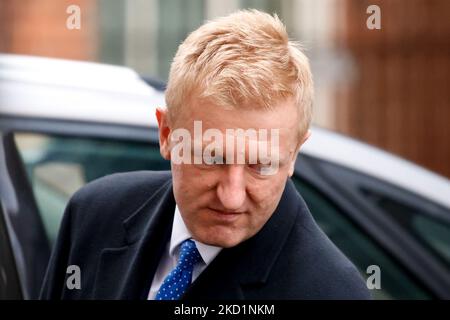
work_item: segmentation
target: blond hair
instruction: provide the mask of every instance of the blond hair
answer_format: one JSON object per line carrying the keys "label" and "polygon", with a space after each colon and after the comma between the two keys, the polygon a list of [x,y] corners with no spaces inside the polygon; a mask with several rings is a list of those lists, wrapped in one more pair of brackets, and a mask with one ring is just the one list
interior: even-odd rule
{"label": "blond hair", "polygon": [[292,97],[299,108],[299,132],[302,137],[309,127],[312,115],[313,85],[308,59],[302,52],[298,43],[289,40],[284,24],[277,17],[255,10],[242,10],[206,23],[190,34],[179,47],[171,66],[166,93],[166,101],[170,117],[174,116],[180,107],[189,103],[194,98],[206,98],[221,106],[244,107],[259,107],[272,108],[276,103]]}

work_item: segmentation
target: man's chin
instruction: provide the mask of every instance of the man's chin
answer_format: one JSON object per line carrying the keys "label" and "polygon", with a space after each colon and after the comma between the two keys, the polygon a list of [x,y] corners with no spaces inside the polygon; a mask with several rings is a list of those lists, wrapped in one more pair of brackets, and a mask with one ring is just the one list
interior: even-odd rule
{"label": "man's chin", "polygon": [[201,233],[201,232],[193,234],[195,240],[199,241],[204,244],[224,248],[229,248],[233,247],[237,245],[245,240],[245,238],[234,233],[230,235],[230,231],[226,230],[220,230],[223,228],[218,228],[219,230],[212,230],[211,232]]}

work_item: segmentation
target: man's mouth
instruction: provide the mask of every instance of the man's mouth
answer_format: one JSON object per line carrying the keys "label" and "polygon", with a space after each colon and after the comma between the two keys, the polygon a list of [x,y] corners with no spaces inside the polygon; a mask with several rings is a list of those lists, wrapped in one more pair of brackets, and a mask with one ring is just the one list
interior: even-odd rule
{"label": "man's mouth", "polygon": [[218,219],[228,221],[233,221],[243,214],[246,213],[241,211],[239,212],[233,211],[229,211],[218,209],[209,208],[213,215]]}

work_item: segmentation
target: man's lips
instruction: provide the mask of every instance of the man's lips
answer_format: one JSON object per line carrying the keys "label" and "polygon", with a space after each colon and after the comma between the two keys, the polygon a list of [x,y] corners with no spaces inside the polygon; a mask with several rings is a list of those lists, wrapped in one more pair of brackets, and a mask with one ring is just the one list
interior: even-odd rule
{"label": "man's lips", "polygon": [[217,219],[228,221],[233,221],[245,213],[243,212],[228,211],[217,209],[209,208],[209,209]]}
{"label": "man's lips", "polygon": [[237,215],[245,213],[242,211],[236,212],[238,211],[228,211],[219,209],[209,208],[211,210],[217,213],[225,215]]}

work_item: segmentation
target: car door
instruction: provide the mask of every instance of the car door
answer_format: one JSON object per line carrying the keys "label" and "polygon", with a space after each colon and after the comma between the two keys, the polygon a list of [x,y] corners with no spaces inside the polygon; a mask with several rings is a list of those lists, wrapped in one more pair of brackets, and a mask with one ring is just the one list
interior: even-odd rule
{"label": "car door", "polygon": [[386,206],[386,199],[383,206],[369,198],[375,191],[389,194],[390,198],[402,195],[402,203],[415,204],[422,210],[415,210],[417,217],[428,220],[428,211],[448,215],[449,211],[429,204],[423,199],[419,201],[417,195],[405,197],[409,192],[363,173],[346,168],[322,159],[301,155],[297,164],[294,182],[307,203],[317,222],[330,238],[355,264],[366,279],[371,275],[366,269],[370,266],[380,267],[382,278],[382,289],[371,291],[376,298],[411,299],[446,298],[450,297],[449,270],[434,251],[445,251],[445,245],[449,245],[445,229],[449,230],[450,224],[441,223],[438,227],[430,222],[426,226],[430,231],[439,228],[439,234],[428,242],[438,248],[433,251],[418,242],[413,232],[403,226],[383,212],[387,207],[401,215],[400,207]]}
{"label": "car door", "polygon": [[16,258],[17,272],[24,288],[23,297],[32,299],[37,298],[45,272],[50,254],[50,248],[39,214],[30,184],[24,167],[14,141],[12,133],[2,129],[0,140],[0,156],[1,160],[0,171],[0,199],[2,203],[6,219],[10,224],[9,237],[13,244],[13,252]]}
{"label": "car door", "polygon": [[23,299],[21,283],[19,279],[18,270],[10,236],[10,229],[7,222],[9,218],[6,215],[3,205],[0,200],[0,300]]}
{"label": "car door", "polygon": [[13,222],[12,228],[20,240],[20,248],[14,248],[24,257],[23,262],[18,268],[24,275],[25,298],[37,298],[53,244],[56,238],[64,209],[73,193],[87,183],[100,177],[118,172],[142,170],[170,170],[170,164],[159,155],[157,128],[137,127],[103,123],[70,121],[15,117],[0,117],[0,129],[3,133],[1,141],[5,160],[1,174],[3,187],[0,193],[8,214]]}

